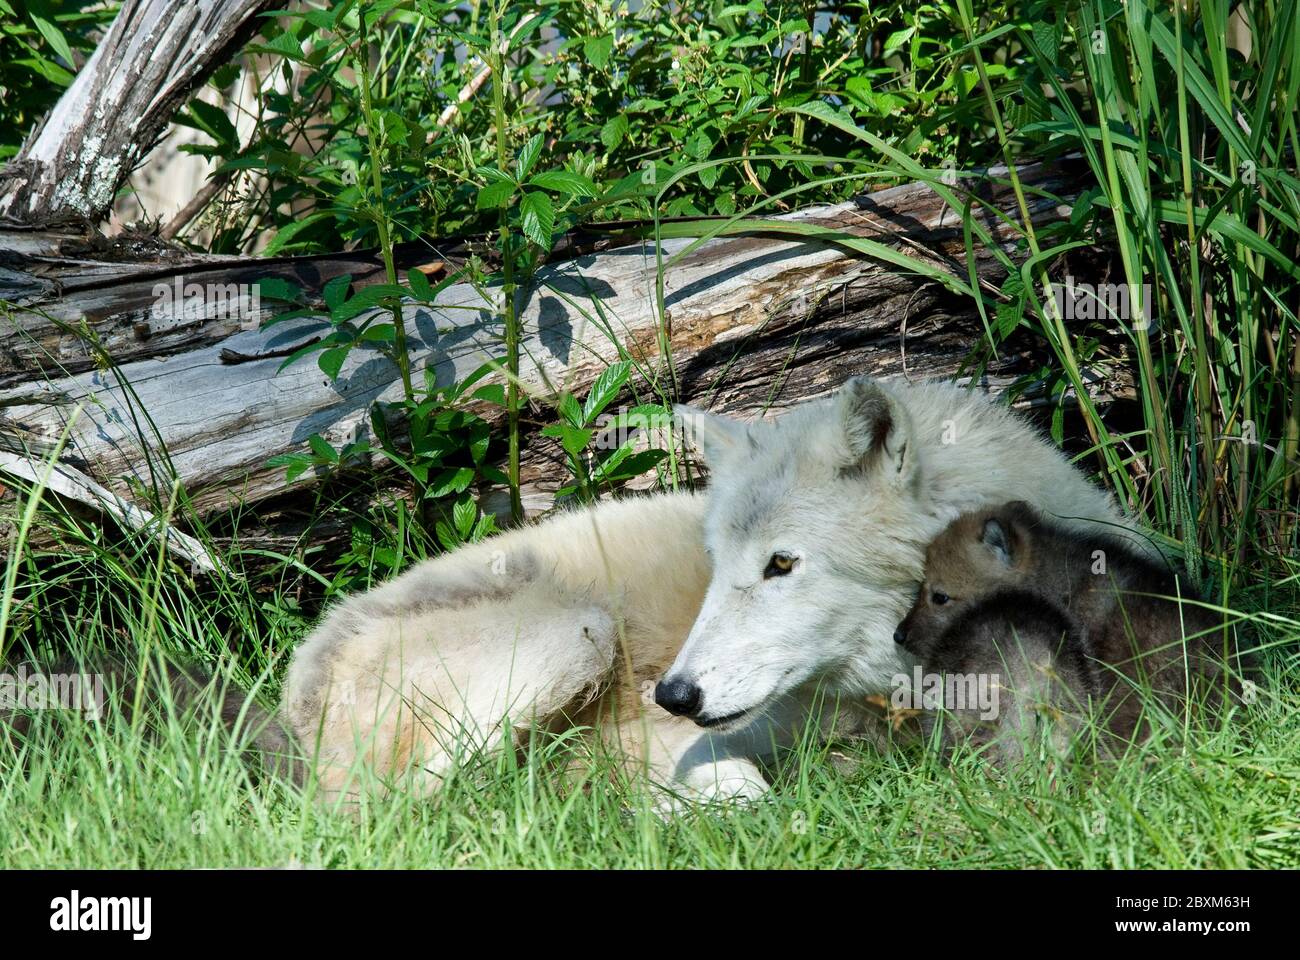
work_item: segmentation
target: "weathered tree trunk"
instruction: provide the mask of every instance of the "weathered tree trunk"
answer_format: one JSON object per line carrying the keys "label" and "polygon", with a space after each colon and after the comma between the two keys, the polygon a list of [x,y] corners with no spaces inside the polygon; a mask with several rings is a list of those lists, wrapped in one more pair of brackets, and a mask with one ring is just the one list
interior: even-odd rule
{"label": "weathered tree trunk", "polygon": [[116,19],[70,87],[0,177],[0,220],[48,226],[65,220],[98,222],[106,213],[121,183],[152,147],[184,101],[215,68],[230,61],[256,29],[259,14],[271,6],[270,0],[124,0]]}
{"label": "weathered tree trunk", "polygon": [[[315,432],[336,445],[366,435],[371,404],[400,396],[396,368],[377,351],[355,350],[334,381],[307,358],[281,371],[285,355],[327,329],[318,320],[285,321],[266,330],[212,310],[216,304],[173,302],[159,313],[153,285],[252,283],[262,276],[285,276],[312,290],[343,272],[362,278],[379,271],[374,253],[265,260],[147,253],[135,263],[15,255],[3,283],[26,308],[0,337],[0,446],[37,458],[69,431],[63,461],[128,501],[136,484],[166,490],[173,470],[201,512],[218,511],[285,492],[284,471],[266,464],[276,454],[301,449]],[[531,427],[555,420],[547,405],[563,389],[580,394],[622,348],[654,375],[661,392],[722,411],[774,409],[829,390],[854,373],[950,376],[984,331],[970,298],[833,246],[756,235],[711,239],[665,273],[666,338],[672,366],[662,354],[653,247],[642,242],[544,266],[523,298],[523,380],[533,404],[522,473],[528,507],[543,509],[566,472],[557,446]],[[960,220],[927,186],[918,184],[884,190],[850,203],[793,213],[785,218],[889,242],[967,278]],[[454,285],[432,307],[409,304],[404,312],[414,369],[431,368],[441,384],[461,378],[501,352],[499,314],[471,285]],[[1030,186],[1068,194],[1069,184],[1058,174],[1038,168],[1025,175]],[[988,250],[976,252],[976,272],[984,283],[997,283],[1003,270]],[[1015,209],[1009,192],[991,180],[981,187],[1001,209]],[[991,216],[988,228],[1011,251],[1015,232]],[[1055,204],[1039,200],[1031,212],[1040,223],[1059,216]],[[1019,372],[1015,356],[1004,355],[990,372]],[[666,259],[687,241],[665,241]],[[657,388],[641,381],[642,397]]]}

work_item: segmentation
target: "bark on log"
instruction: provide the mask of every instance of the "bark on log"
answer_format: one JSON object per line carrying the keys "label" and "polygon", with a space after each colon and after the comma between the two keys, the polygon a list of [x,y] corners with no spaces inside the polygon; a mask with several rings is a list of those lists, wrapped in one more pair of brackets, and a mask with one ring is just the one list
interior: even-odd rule
{"label": "bark on log", "polygon": [[183,102],[215,68],[229,61],[257,28],[259,14],[271,6],[270,0],[125,0],[108,31],[70,87],[0,176],[0,220],[47,226],[64,221],[98,221],[104,217],[120,185],[154,145]]}
{"label": "bark on log", "polygon": [[[307,359],[279,372],[285,354],[323,331],[315,320],[289,321],[266,330],[240,329],[237,321],[184,311],[163,319],[150,316],[151,288],[162,277],[206,285],[279,273],[318,283],[332,275],[376,268],[373,253],[267,261],[187,256],[174,263],[156,257],[125,266],[88,258],[57,272],[61,291],[28,292],[27,306],[58,316],[55,325],[28,311],[19,315],[22,328],[1,338],[0,445],[36,457],[56,442],[74,405],[83,405],[63,459],[125,499],[135,484],[166,490],[173,469],[202,513],[257,501],[286,491],[283,470],[266,466],[272,455],[299,449],[318,431],[336,445],[366,434],[370,404],[399,396],[396,369],[376,353],[355,350],[334,382]],[[664,277],[669,343],[681,399],[728,412],[780,407],[829,390],[854,373],[951,376],[984,329],[972,303],[936,282],[919,279],[837,247],[759,236],[713,239],[679,261]],[[580,394],[622,348],[666,379],[655,302],[655,255],[649,243],[638,244],[547,265],[522,297],[525,330],[523,380],[533,400],[536,423],[554,421],[545,404],[561,388]],[[883,240],[967,278],[960,219],[924,184],[877,192],[852,203],[806,210],[785,217]],[[501,355],[498,315],[472,286],[455,285],[436,304],[405,312],[414,368],[431,367],[444,384]],[[557,446],[529,429],[523,476],[528,507],[541,510],[565,475]],[[1029,186],[1068,196],[1071,186],[1058,169],[1022,173]],[[85,324],[119,365],[103,370],[76,330]],[[8,280],[10,288],[39,288],[38,267],[51,264],[36,258]],[[988,250],[977,252],[976,272],[983,281],[998,282],[1002,269]],[[1015,211],[1009,190],[990,181],[981,187],[1002,210]],[[1010,252],[1015,234],[1000,219],[986,217],[988,229]],[[1031,209],[1039,224],[1060,216],[1056,203],[1039,198]],[[674,239],[662,245],[666,258],[686,244]],[[1015,357],[1006,357],[1001,372],[1016,371]],[[61,376],[58,366],[82,370]]]}

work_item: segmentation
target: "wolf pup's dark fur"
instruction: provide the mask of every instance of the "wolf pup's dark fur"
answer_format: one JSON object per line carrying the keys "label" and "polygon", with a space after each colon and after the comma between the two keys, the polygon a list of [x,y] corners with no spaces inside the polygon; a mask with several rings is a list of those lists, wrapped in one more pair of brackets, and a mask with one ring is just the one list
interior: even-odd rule
{"label": "wolf pup's dark fur", "polygon": [[[975,603],[966,606],[944,630],[919,629],[908,633],[906,647],[920,659],[926,673],[945,677],[944,696],[946,702],[954,678],[964,678],[966,693],[955,702],[931,703],[921,716],[921,728],[929,737],[940,724],[946,750],[965,740],[1003,761],[1014,762],[1022,760],[1026,747],[1037,738],[1039,727],[1051,732],[1053,749],[1060,754],[1068,745],[1069,735],[1085,717],[1089,699],[1104,688],[1096,666],[1084,653],[1085,643],[1077,624],[1059,606],[1032,592],[1010,588],[997,590]],[[994,716],[984,713],[988,704],[971,695],[981,682],[993,693]]]}
{"label": "wolf pup's dark fur", "polygon": [[1020,501],[960,516],[928,547],[924,584],[895,637],[931,671],[1004,667],[1015,690],[1010,690],[1012,713],[1001,710],[1002,725],[1023,719],[1026,698],[1056,713],[1068,702],[1099,705],[1109,731],[1124,743],[1148,734],[1139,690],[1151,689],[1167,707],[1174,708],[1190,693],[1220,703],[1225,688],[1239,696],[1242,668],[1231,626],[1226,635],[1221,615],[1200,605],[1198,593],[1165,564],[1141,555],[1118,536],[1080,534],[1048,520]]}

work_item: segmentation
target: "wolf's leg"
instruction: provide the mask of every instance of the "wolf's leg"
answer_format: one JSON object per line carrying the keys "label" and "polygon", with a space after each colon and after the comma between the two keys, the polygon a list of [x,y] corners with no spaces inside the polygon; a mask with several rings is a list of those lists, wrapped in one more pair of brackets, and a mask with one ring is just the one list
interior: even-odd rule
{"label": "wolf's leg", "polygon": [[509,599],[386,619],[340,647],[332,664],[320,737],[320,755],[334,771],[319,776],[328,793],[360,761],[384,778],[410,771],[412,777],[402,785],[423,795],[434,791],[454,768],[474,754],[499,748],[507,736],[599,691],[609,675],[616,647],[614,620],[603,608],[539,589],[529,589]]}
{"label": "wolf's leg", "polygon": [[686,742],[675,761],[675,779],[689,797],[703,801],[751,801],[761,799],[769,792],[769,784],[754,760],[745,756],[728,753],[729,745],[720,739],[697,730],[693,739]]}
{"label": "wolf's leg", "polygon": [[620,724],[620,739],[629,763],[640,766],[639,772],[647,776],[654,795],[656,810],[667,816],[687,803],[746,802],[760,799],[768,793],[769,785],[754,758],[756,754],[751,738],[711,734],[690,721],[669,715],[650,701],[640,715]]}
{"label": "wolf's leg", "polygon": [[595,606],[570,606],[561,599],[536,597],[527,605],[528,617],[521,623],[519,606],[483,611],[474,643],[449,655],[429,656],[409,670],[410,697],[416,702],[415,756],[426,791],[435,789],[468,751],[489,752],[514,739],[534,722],[540,722],[597,695],[609,677],[616,651],[616,624],[608,612]]}

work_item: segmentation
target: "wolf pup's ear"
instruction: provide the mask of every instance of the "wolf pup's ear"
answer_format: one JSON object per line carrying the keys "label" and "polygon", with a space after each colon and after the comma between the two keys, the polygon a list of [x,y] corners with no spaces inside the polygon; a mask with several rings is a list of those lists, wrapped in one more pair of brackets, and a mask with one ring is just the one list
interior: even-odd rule
{"label": "wolf pup's ear", "polygon": [[748,428],[744,423],[724,416],[709,413],[693,406],[678,404],[674,406],[675,418],[690,444],[700,451],[707,463],[713,464],[738,449],[749,439]]}
{"label": "wolf pup's ear", "polygon": [[981,542],[988,547],[998,561],[1007,566],[1011,566],[1014,558],[1013,540],[1014,536],[1011,524],[995,517],[987,520],[984,525],[981,537]]}
{"label": "wolf pup's ear", "polygon": [[847,381],[837,395],[840,420],[849,467],[860,469],[878,465],[900,484],[910,482],[915,471],[915,458],[911,441],[911,425],[905,409],[872,378],[861,376]]}

